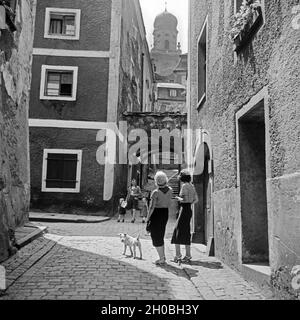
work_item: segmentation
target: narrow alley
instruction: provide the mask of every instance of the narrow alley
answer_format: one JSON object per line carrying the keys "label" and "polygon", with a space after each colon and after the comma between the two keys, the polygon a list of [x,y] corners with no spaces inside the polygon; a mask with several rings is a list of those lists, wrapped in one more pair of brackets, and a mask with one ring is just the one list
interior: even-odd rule
{"label": "narrow alley", "polygon": [[[211,300],[300,300],[300,19],[300,0],[236,0],[224,1],[202,0],[44,0],[0,0],[0,309],[16,300],[94,300],[93,305],[119,300],[118,304],[126,304],[126,300],[160,301],[185,301],[189,304]],[[123,253],[125,241],[142,249],[142,256],[132,257]],[[85,314],[83,319],[94,319]]]}

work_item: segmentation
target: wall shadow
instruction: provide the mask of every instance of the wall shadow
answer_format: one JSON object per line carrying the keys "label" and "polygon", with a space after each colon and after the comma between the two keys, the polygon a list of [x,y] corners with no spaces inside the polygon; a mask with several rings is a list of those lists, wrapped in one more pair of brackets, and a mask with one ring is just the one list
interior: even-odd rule
{"label": "wall shadow", "polygon": [[[68,300],[76,300],[79,295],[85,300],[93,299],[100,300],[113,300],[118,297],[123,300],[133,299],[144,300],[156,300],[160,299],[171,300],[175,298],[169,285],[168,280],[154,274],[128,263],[100,254],[94,253],[72,248],[55,242],[51,240],[56,245],[50,252],[22,275],[7,289],[5,296],[0,299],[9,300],[33,300],[37,299],[54,300],[59,300],[68,298]],[[166,271],[171,272],[179,276],[188,278],[182,270],[167,266]],[[19,268],[25,268],[28,261],[14,261]],[[11,267],[7,275],[9,277],[15,270]]]}

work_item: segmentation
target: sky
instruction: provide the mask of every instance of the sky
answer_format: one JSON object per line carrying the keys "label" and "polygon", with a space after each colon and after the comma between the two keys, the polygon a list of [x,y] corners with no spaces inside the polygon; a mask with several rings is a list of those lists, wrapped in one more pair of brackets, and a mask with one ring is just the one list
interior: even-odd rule
{"label": "sky", "polygon": [[147,34],[147,38],[149,45],[149,49],[151,50],[153,43],[153,27],[154,21],[156,16],[165,10],[165,4],[167,1],[167,10],[171,13],[177,17],[178,21],[178,28],[177,26],[179,32],[178,37],[178,42],[180,42],[182,47],[182,52],[186,53],[188,49],[188,0],[140,0],[140,2],[143,13],[144,22]]}

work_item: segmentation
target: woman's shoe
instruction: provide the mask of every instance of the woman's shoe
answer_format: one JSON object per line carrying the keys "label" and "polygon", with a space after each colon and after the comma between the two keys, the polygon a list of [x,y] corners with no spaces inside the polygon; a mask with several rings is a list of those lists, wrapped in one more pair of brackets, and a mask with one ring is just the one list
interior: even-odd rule
{"label": "woman's shoe", "polygon": [[120,221],[118,218],[117,222],[119,223]]}
{"label": "woman's shoe", "polygon": [[123,219],[122,222],[123,223],[126,221]]}
{"label": "woman's shoe", "polygon": [[164,265],[166,263],[166,259],[164,258],[162,259],[158,259],[160,260],[155,261],[155,265]]}
{"label": "woman's shoe", "polygon": [[189,263],[191,261],[192,257],[186,256],[182,259],[183,264],[184,263]]}
{"label": "woman's shoe", "polygon": [[135,223],[135,219],[133,219],[132,218],[131,223]]}
{"label": "woman's shoe", "polygon": [[181,254],[180,256],[175,256],[173,260],[176,264],[177,263],[183,259],[180,258],[182,258]]}

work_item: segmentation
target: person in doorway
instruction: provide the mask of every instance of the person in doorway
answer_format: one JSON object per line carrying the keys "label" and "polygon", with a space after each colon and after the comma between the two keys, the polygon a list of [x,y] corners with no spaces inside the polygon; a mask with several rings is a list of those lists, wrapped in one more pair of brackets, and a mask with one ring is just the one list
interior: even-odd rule
{"label": "person in doorway", "polygon": [[[198,197],[194,186],[191,182],[191,174],[186,170],[182,170],[179,176],[180,180],[183,184],[180,191],[179,197],[176,197],[180,204],[180,209],[178,217],[175,226],[171,241],[171,243],[175,245],[176,254],[174,258],[174,262],[189,262],[191,259],[191,236],[190,225],[192,213],[191,205],[198,202]],[[183,259],[181,254],[180,245],[185,245],[186,253],[185,257]]]}
{"label": "person in doorway", "polygon": [[151,199],[148,217],[146,230],[150,233],[152,240],[153,246],[156,248],[159,258],[155,263],[157,265],[162,265],[166,263],[164,244],[164,239],[166,227],[168,220],[169,213],[169,209],[171,205],[172,197],[172,189],[168,185],[168,181],[167,177],[165,173],[161,171],[156,173],[154,180],[157,187],[151,194]]}
{"label": "person in doorway", "polygon": [[142,196],[141,190],[139,186],[137,185],[137,181],[134,179],[132,179],[131,186],[129,189],[128,195],[129,201],[129,206],[131,210],[132,218],[131,223],[134,223],[136,219],[136,211],[139,210],[138,203],[139,198]]}

